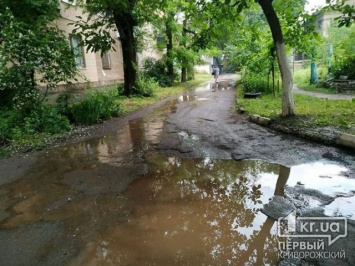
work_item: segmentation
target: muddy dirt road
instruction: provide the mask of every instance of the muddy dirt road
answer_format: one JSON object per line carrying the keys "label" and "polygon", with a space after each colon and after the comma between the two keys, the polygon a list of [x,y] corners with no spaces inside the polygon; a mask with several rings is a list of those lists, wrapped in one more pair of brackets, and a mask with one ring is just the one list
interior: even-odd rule
{"label": "muddy dirt road", "polygon": [[207,82],[193,91],[172,99],[167,99],[145,109],[122,118],[117,118],[93,128],[90,135],[73,143],[20,157],[0,161],[0,265],[276,265],[281,261],[278,250],[277,222],[259,210],[275,196],[287,198],[298,213],[307,213],[313,215],[341,216],[349,218],[347,239],[343,237],[331,246],[346,251],[346,258],[339,262],[317,259],[318,265],[355,265],[355,254],[349,248],[354,246],[355,158],[353,154],[336,148],[324,146],[272,131],[246,121],[234,111],[235,93],[233,86],[236,76],[222,76],[218,84]]}

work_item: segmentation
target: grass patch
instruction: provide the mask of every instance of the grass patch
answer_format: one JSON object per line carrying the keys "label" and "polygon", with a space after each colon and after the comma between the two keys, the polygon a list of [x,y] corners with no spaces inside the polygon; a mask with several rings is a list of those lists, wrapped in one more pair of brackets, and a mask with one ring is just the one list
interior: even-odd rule
{"label": "grass patch", "polygon": [[323,88],[318,86],[320,85],[312,84],[297,84],[298,87],[303,90],[313,92],[328,94],[336,94],[338,93],[337,89],[333,88]]}
{"label": "grass patch", "polygon": [[[355,135],[355,101],[322,99],[306,95],[294,94],[295,106],[295,111],[302,121],[300,125],[307,127],[333,127],[343,132],[347,132]],[[276,119],[281,113],[281,96],[274,97],[271,95],[265,95],[260,98],[254,99],[246,99],[238,98],[237,107],[243,107],[249,114],[258,114],[262,116]]]}
{"label": "grass patch", "polygon": [[[300,69],[297,69],[294,73],[294,82],[300,89],[313,92],[329,94],[336,94],[339,92],[334,88],[325,88],[321,87],[322,83],[321,81],[319,84],[310,84],[310,68],[302,69],[304,68]],[[326,72],[327,72],[326,68],[322,67],[318,68],[319,78],[321,80],[326,80]]]}

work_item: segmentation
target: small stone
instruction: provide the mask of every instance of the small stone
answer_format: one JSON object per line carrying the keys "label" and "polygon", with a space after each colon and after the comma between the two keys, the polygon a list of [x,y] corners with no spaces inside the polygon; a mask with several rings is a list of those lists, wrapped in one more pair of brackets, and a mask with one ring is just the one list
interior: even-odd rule
{"label": "small stone", "polygon": [[240,114],[241,114],[245,113],[245,109],[243,108],[238,108],[237,112]]}
{"label": "small stone", "polygon": [[278,220],[279,218],[283,218],[290,214],[290,213],[296,209],[294,205],[291,202],[291,201],[283,197],[279,196],[274,196],[269,203],[265,204],[264,205],[262,210],[261,211],[266,215],[275,220]]}

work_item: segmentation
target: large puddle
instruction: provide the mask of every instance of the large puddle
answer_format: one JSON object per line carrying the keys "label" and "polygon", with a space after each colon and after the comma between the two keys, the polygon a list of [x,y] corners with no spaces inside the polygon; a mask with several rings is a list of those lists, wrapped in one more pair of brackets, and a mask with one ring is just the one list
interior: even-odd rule
{"label": "large puddle", "polygon": [[[355,183],[347,181],[341,175],[346,168],[331,164],[319,163],[307,165],[301,165],[291,169],[280,165],[257,161],[243,161],[196,159],[166,158],[156,154],[150,154],[151,172],[133,183],[123,195],[129,199],[129,206],[132,211],[128,222],[105,230],[99,239],[88,245],[73,265],[86,265],[91,261],[106,263],[114,265],[276,265],[278,260],[277,223],[260,212],[260,208],[274,195],[283,196],[283,188],[286,183],[292,185],[303,183],[306,187],[311,184],[320,189],[324,186],[321,181],[325,178],[322,172],[313,171],[310,175],[304,173],[307,169],[321,166],[327,174],[328,184],[327,189],[333,193],[354,193]],[[354,217],[355,212],[346,205],[338,208],[351,210],[350,216]]]}
{"label": "large puddle", "polygon": [[[274,265],[278,262],[277,247],[276,222],[263,214],[260,209],[274,195],[284,196],[283,186],[301,186],[318,190],[338,198],[324,208],[328,216],[344,216],[355,219],[354,205],[355,181],[346,178],[347,167],[326,160],[289,168],[268,162],[256,161],[212,160],[208,158],[190,159],[163,156],[154,150],[163,129],[165,118],[176,110],[177,99],[157,108],[152,115],[129,121],[114,134],[105,137],[51,150],[41,155],[29,171],[16,181],[0,186],[0,233],[3,238],[0,244],[0,252],[16,258],[20,253],[26,262],[34,264],[50,256],[58,256],[69,265]],[[15,239],[25,237],[39,238],[39,244],[30,251]],[[53,224],[59,225],[53,229],[53,238],[47,238],[48,234],[41,236],[45,227]],[[192,101],[205,98],[193,94],[180,97],[180,101]],[[71,245],[76,248],[58,254],[64,245]],[[200,89],[213,91],[209,86]],[[20,231],[25,225],[26,233]],[[1,264],[8,261],[0,259]]]}

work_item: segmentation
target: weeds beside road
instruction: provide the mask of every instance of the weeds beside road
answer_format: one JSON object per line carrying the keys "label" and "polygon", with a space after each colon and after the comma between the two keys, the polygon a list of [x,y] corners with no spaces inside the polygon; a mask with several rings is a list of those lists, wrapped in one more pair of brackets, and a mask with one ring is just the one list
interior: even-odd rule
{"label": "weeds beside road", "polygon": [[[158,101],[164,98],[184,92],[205,81],[212,77],[206,74],[198,74],[196,79],[170,87],[162,88],[158,87],[154,88],[153,93],[150,97],[134,96],[129,98],[118,95],[117,85],[108,86],[99,88],[93,88],[73,97],[64,94],[58,106],[48,105],[42,108],[50,110],[41,112],[42,116],[37,112],[25,120],[23,124],[20,124],[18,119],[15,119],[16,112],[12,112],[12,110],[8,110],[0,112],[0,157],[6,157],[33,150],[39,150],[77,137],[82,134],[88,134],[87,131],[91,124],[97,123],[115,116],[122,116]],[[59,118],[64,120],[65,115],[73,124],[65,123],[66,128],[58,132],[57,127],[61,125],[57,122]],[[50,127],[50,130],[44,131],[45,127]]]}

